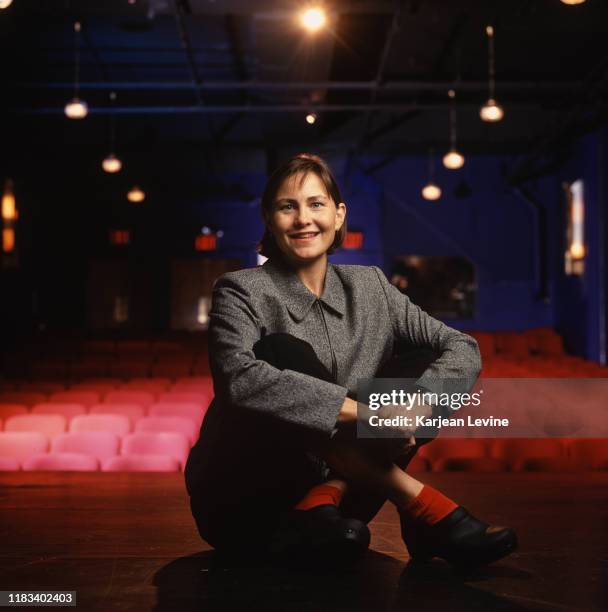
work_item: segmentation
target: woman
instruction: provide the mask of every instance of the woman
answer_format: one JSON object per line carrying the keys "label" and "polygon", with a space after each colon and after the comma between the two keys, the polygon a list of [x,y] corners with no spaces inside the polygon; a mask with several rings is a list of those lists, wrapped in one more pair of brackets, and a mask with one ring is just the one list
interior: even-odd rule
{"label": "woman", "polygon": [[[412,557],[421,559],[439,556],[456,565],[481,565],[505,556],[517,547],[513,530],[489,527],[439,492],[409,476],[403,469],[423,440],[415,427],[402,427],[397,438],[366,440],[356,438],[354,425],[357,419],[356,387],[359,379],[383,375],[417,378],[417,388],[435,390],[447,378],[460,381],[454,391],[467,391],[479,375],[480,361],[476,341],[428,316],[391,285],[378,268],[329,264],[328,256],[341,244],[346,232],[346,208],[328,164],[314,155],[300,154],[287,161],[270,177],[261,202],[266,229],[259,250],[270,259],[262,266],[223,275],[215,285],[211,315],[209,351],[215,394],[185,471],[193,514],[202,537],[219,550],[259,555],[265,552],[311,561],[349,559],[360,555],[369,544],[367,524],[388,498],[399,510],[403,537]],[[439,407],[418,406],[418,414],[438,415]]]}

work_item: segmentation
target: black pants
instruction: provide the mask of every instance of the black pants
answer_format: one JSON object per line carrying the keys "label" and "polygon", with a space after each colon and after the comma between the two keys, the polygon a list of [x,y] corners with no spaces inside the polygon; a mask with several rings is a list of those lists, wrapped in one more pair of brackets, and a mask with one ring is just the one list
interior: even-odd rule
{"label": "black pants", "polygon": [[[273,447],[268,458],[268,464],[273,466],[272,475],[270,469],[268,481],[254,493],[249,492],[242,495],[225,495],[226,500],[211,500],[203,497],[191,497],[191,509],[201,536],[215,548],[231,553],[262,555],[282,514],[294,506],[312,486],[321,482],[323,462],[307,451],[296,452]],[[297,371],[332,383],[331,374],[319,360],[310,345],[288,334],[273,334],[263,338],[253,347],[256,357],[278,368]],[[375,376],[389,378],[419,378],[424,371],[438,356],[427,348],[401,352],[384,366]],[[350,488],[342,500],[341,509],[343,516],[358,519],[366,523],[372,520],[386,500],[383,496],[360,492]],[[404,456],[395,462],[404,469],[421,444],[430,441],[426,439],[419,442]],[[247,479],[247,457],[243,457],[243,479]],[[227,483],[227,487],[239,487],[239,482]],[[283,467],[283,472],[274,470],[275,465]],[[263,460],[255,465],[264,465]]]}

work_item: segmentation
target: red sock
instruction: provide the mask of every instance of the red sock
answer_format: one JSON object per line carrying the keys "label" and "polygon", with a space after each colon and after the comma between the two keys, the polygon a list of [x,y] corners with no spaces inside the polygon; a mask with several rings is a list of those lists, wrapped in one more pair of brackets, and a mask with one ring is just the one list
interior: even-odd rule
{"label": "red sock", "polygon": [[426,484],[418,495],[412,500],[406,504],[403,508],[399,508],[399,512],[404,515],[413,520],[429,524],[435,524],[456,509],[458,505],[440,492]]}
{"label": "red sock", "polygon": [[334,486],[322,484],[312,487],[305,496],[294,508],[300,510],[308,510],[324,504],[332,504],[338,506],[340,503],[342,496],[342,491]]}

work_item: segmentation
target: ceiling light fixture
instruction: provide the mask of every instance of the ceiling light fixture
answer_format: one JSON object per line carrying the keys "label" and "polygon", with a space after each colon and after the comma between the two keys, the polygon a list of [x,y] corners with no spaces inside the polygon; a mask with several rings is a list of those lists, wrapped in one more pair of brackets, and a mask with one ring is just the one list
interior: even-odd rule
{"label": "ceiling light fixture", "polygon": [[114,154],[115,146],[115,115],[113,106],[116,99],[116,92],[111,92],[109,97],[112,107],[112,111],[110,115],[110,152],[102,162],[102,167],[105,172],[110,173],[116,173],[120,171],[122,167],[122,161]]}
{"label": "ceiling light fixture", "polygon": [[312,125],[317,121],[317,117],[316,113],[311,112],[307,114],[305,119],[308,124]]}
{"label": "ceiling light fixture", "polygon": [[497,102],[495,98],[495,63],[494,40],[494,27],[489,24],[486,28],[486,32],[488,39],[488,70],[489,92],[489,97],[486,103],[480,110],[480,116],[483,121],[488,122],[499,122],[504,116],[504,110]]}
{"label": "ceiling light fixture", "polygon": [[577,5],[582,4],[587,0],[561,0],[561,2],[567,5]]}
{"label": "ceiling light fixture", "polygon": [[300,20],[302,26],[308,31],[312,33],[316,32],[322,28],[326,23],[327,20],[325,12],[321,7],[310,7],[301,13]]}
{"label": "ceiling light fixture", "polygon": [[459,169],[464,165],[465,161],[464,156],[457,151],[456,145],[457,135],[456,114],[456,110],[454,102],[455,98],[455,91],[451,88],[448,93],[448,95],[451,100],[449,114],[449,131],[450,147],[448,152],[443,158],[443,163],[446,168],[451,169]]}
{"label": "ceiling light fixture", "polygon": [[429,180],[427,184],[423,187],[421,192],[424,199],[430,201],[435,201],[441,198],[442,192],[441,188],[434,182],[434,158],[433,151],[429,151],[429,164],[428,168]]}
{"label": "ceiling light fixture", "polygon": [[0,10],[6,9],[7,8],[11,5],[13,0],[0,0]]}
{"label": "ceiling light fixture", "polygon": [[81,24],[77,20],[74,24],[75,38],[75,68],[74,91],[74,97],[64,106],[65,115],[71,119],[81,119],[86,117],[88,113],[88,107],[85,101],[79,99],[79,78],[80,58],[79,37],[81,29]]}
{"label": "ceiling light fixture", "polygon": [[138,185],[134,185],[131,189],[127,194],[127,198],[130,202],[134,203],[138,203],[142,202],[145,198],[145,194]]}

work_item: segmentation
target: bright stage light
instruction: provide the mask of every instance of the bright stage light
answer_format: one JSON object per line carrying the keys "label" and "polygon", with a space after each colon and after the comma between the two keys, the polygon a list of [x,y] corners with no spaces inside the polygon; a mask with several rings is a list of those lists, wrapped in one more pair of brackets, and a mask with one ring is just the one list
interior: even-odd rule
{"label": "bright stage light", "polygon": [[494,99],[490,98],[486,103],[480,110],[480,116],[483,121],[488,122],[497,122],[503,119],[504,115],[504,110]]}
{"label": "bright stage light", "polygon": [[326,16],[324,10],[318,7],[312,7],[302,12],[300,20],[303,27],[310,32],[315,32],[321,29],[326,24]]}
{"label": "bright stage light", "polygon": [[128,193],[127,196],[128,200],[133,203],[138,203],[142,202],[145,198],[145,194],[138,186],[134,186]]}
{"label": "bright stage light", "polygon": [[438,200],[441,196],[442,192],[440,187],[433,182],[429,182],[424,186],[422,190],[422,194],[423,198],[430,201],[434,201]]}
{"label": "bright stage light", "polygon": [[74,98],[65,105],[64,110],[66,116],[71,119],[82,119],[86,117],[88,113],[88,107],[85,101],[81,100],[77,98]]}
{"label": "bright stage light", "polygon": [[465,159],[463,155],[456,150],[452,149],[443,157],[443,163],[446,168],[451,169],[458,169],[462,167],[465,163]]}
{"label": "bright stage light", "polygon": [[111,152],[102,162],[102,167],[105,172],[110,173],[116,173],[120,171],[122,167],[122,163],[120,159],[119,159]]}

